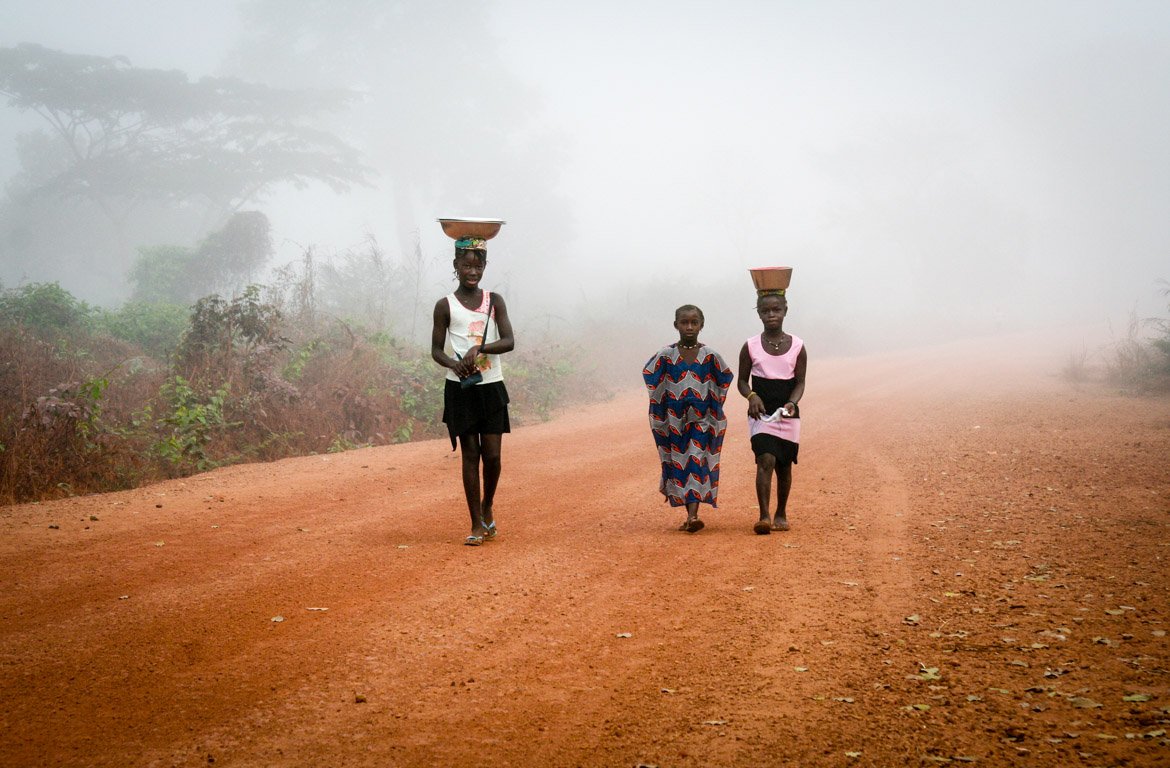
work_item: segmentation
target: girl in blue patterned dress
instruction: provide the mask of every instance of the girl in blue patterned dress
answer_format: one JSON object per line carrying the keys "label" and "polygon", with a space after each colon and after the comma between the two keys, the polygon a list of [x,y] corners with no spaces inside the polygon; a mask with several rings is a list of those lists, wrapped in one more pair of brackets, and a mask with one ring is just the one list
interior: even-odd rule
{"label": "girl in blue patterned dress", "polygon": [[727,426],[723,405],[734,377],[730,368],[716,351],[699,342],[698,336],[704,325],[704,313],[695,305],[683,305],[676,310],[674,325],[679,334],[679,340],[656,353],[644,366],[643,375],[650,396],[649,421],[661,464],[660,491],[672,507],[686,506],[687,518],[679,529],[694,533],[705,527],[698,515],[700,502],[717,507],[720,453]]}

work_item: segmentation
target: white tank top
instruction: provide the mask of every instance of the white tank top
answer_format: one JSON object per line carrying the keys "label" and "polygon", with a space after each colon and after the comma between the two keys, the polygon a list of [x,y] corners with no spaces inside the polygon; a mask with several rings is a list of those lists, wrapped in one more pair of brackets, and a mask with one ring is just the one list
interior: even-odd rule
{"label": "white tank top", "polygon": [[[495,306],[492,307],[492,316],[486,342],[483,337],[490,297],[490,293],[484,289],[480,306],[473,310],[466,309],[453,293],[446,297],[449,305],[450,321],[447,331],[446,342],[454,357],[461,358],[472,346],[492,343],[500,338],[496,320]],[[479,355],[476,362],[478,368],[483,375],[483,383],[503,381],[503,374],[499,355]],[[445,378],[457,382],[460,378],[449,368]]]}

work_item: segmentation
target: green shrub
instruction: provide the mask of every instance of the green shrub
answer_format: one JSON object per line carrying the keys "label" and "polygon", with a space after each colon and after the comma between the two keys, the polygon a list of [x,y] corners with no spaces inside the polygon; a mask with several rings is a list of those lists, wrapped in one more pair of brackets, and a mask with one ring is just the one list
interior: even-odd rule
{"label": "green shrub", "polygon": [[113,337],[135,345],[157,360],[166,360],[177,347],[187,327],[190,309],[179,304],[152,302],[129,302],[116,310],[100,310],[94,319],[97,329]]}
{"label": "green shrub", "polygon": [[154,444],[154,451],[166,461],[172,473],[179,476],[210,469],[231,461],[213,459],[208,451],[209,444],[217,434],[237,424],[228,423],[224,415],[224,407],[229,391],[222,387],[209,395],[201,397],[182,376],[174,375],[163,384],[161,393],[168,406],[168,413],[159,421],[163,437]]}
{"label": "green shrub", "polygon": [[132,300],[137,303],[164,303],[185,304],[197,297],[191,285],[190,274],[195,255],[193,249],[172,245],[141,247],[136,260],[127,277],[133,286]]}
{"label": "green shrub", "polygon": [[21,326],[42,336],[57,336],[73,334],[87,327],[93,310],[84,302],[80,301],[54,281],[53,283],[32,283],[17,289],[10,289],[0,292],[0,325]]}

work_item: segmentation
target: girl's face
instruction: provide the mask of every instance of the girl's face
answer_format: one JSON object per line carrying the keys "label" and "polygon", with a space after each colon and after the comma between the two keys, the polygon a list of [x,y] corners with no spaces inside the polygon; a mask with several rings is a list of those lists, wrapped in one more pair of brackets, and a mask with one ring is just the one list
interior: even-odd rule
{"label": "girl's face", "polygon": [[486,266],[486,257],[474,251],[468,251],[454,259],[453,263],[461,288],[472,289],[477,288]]}
{"label": "girl's face", "polygon": [[763,323],[765,330],[775,331],[781,329],[788,307],[785,296],[768,295],[761,298],[757,304],[757,313]]}
{"label": "girl's face", "polygon": [[703,327],[703,323],[699,313],[694,310],[684,310],[679,312],[674,323],[674,327],[678,330],[680,337],[680,342],[689,345],[695,343],[700,332]]}

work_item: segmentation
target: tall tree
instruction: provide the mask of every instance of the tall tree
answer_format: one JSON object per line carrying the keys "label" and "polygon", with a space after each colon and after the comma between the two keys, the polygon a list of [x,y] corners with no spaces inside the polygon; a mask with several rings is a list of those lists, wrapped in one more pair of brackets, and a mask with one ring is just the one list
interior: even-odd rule
{"label": "tall tree", "polygon": [[49,130],[23,138],[19,147],[22,171],[9,187],[11,203],[27,206],[81,200],[96,207],[110,223],[125,258],[133,252],[129,228],[136,213],[153,206],[199,212],[198,235],[223,225],[234,211],[256,202],[279,183],[304,186],[319,181],[339,191],[368,182],[370,173],[352,146],[312,122],[348,107],[353,95],[337,90],[297,90],[269,87],[232,78],[205,78],[193,81],[180,71],[135,68],[125,58],[71,54],[32,44],[0,49],[0,91],[12,108],[31,111],[43,118]]}

